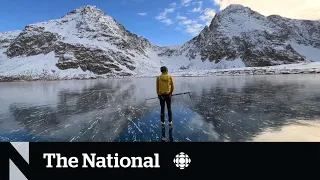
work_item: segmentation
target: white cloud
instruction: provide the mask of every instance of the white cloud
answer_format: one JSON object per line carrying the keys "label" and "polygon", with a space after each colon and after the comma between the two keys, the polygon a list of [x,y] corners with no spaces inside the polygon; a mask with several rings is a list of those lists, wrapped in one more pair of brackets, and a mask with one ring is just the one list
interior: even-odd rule
{"label": "white cloud", "polygon": [[142,16],[146,16],[148,14],[145,12],[140,12],[142,13],[138,13],[138,15]]}
{"label": "white cloud", "polygon": [[191,11],[194,12],[201,12],[202,11],[202,7],[203,3],[204,2],[200,1],[196,3],[200,4],[199,5],[199,7],[197,8],[195,8]]}
{"label": "white cloud", "polygon": [[177,5],[176,3],[170,3],[168,7],[155,18],[166,25],[170,25],[174,23],[172,19],[168,18],[170,14],[181,8],[187,8],[190,4],[196,5],[200,5],[195,7],[192,11],[192,12],[198,12],[203,13],[203,16],[200,16],[200,20],[199,17],[189,18],[193,16],[188,17],[186,17],[190,15],[185,15],[190,13],[191,11],[186,11],[184,15],[179,14],[183,11],[177,12],[175,19],[178,23],[178,26],[174,28],[174,30],[181,31],[189,34],[193,36],[195,36],[199,34],[203,29],[206,24],[204,23],[210,22],[214,16],[216,12],[212,9],[205,9],[205,11],[203,11],[203,1],[181,0],[181,4]]}
{"label": "white cloud", "polygon": [[209,25],[216,14],[215,10],[210,8],[208,8],[204,10],[204,15],[201,15],[200,18],[201,20],[206,22],[206,25]]}
{"label": "white cloud", "polygon": [[175,30],[180,31],[181,29],[182,28],[176,27]]}
{"label": "white cloud", "polygon": [[199,34],[202,30],[204,27],[204,25],[200,23],[196,20],[192,19],[187,18],[189,17],[183,16],[181,16],[178,12],[176,18],[179,22],[179,27],[176,27],[175,30],[183,31],[193,36],[195,36]]}
{"label": "white cloud", "polygon": [[183,6],[187,6],[185,7],[189,6],[192,0],[181,0],[181,5]]}
{"label": "white cloud", "polygon": [[173,7],[171,8],[165,8],[165,10],[159,14],[156,18],[156,19],[161,21],[161,22],[166,24],[169,25],[173,24],[173,21],[171,19],[167,18],[167,16],[169,13],[173,13],[175,10],[175,8]]}
{"label": "white cloud", "polygon": [[178,5],[175,3],[170,3],[171,8],[172,7],[176,7]]}
{"label": "white cloud", "polygon": [[320,18],[320,0],[212,0],[215,4],[220,5],[220,10],[221,10],[225,9],[228,5],[233,4],[240,4],[248,7],[255,11],[256,11],[266,16],[277,14],[278,15],[285,17],[297,19],[302,19],[319,20]]}
{"label": "white cloud", "polygon": [[161,20],[166,19],[167,18],[167,14],[170,13],[174,12],[175,10],[175,8],[167,8],[157,16],[156,19]]}
{"label": "white cloud", "polygon": [[203,29],[203,25],[201,24],[196,23],[194,24],[190,24],[186,26],[186,32],[194,36],[199,35],[199,34],[202,30]]}
{"label": "white cloud", "polygon": [[197,21],[188,19],[186,20],[180,21],[180,24],[187,25],[193,24],[197,24]]}
{"label": "white cloud", "polygon": [[166,24],[166,25],[170,25],[173,24],[173,21],[170,19],[167,18],[160,21]]}
{"label": "white cloud", "polygon": [[188,17],[182,16],[178,13],[177,14],[176,19],[181,20],[186,20],[187,18]]}

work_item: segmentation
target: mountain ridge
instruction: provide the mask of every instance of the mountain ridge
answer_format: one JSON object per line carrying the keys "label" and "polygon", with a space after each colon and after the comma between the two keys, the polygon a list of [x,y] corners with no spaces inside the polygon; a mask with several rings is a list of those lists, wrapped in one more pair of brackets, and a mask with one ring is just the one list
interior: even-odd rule
{"label": "mountain ridge", "polygon": [[[229,6],[214,17],[209,26],[205,26],[199,34],[185,43],[178,45],[166,46],[156,45],[143,36],[137,35],[128,30],[120,23],[95,6],[87,5],[71,11],[57,19],[27,25],[22,31],[0,33],[0,77],[32,78],[75,78],[107,76],[129,76],[143,74],[157,74],[160,66],[165,65],[172,71],[205,70],[231,68],[280,65],[316,61],[320,55],[320,21],[302,20],[296,20],[282,17],[278,15],[264,16],[259,13],[241,5],[235,4]],[[30,66],[25,62],[36,63],[35,67]]]}
{"label": "mountain ridge", "polygon": [[[95,10],[99,11],[103,14],[110,17],[120,24],[122,26],[124,26],[111,16],[107,14],[102,10],[100,9],[95,5],[85,5],[78,8],[72,10],[66,13],[65,15],[61,16],[58,18],[59,19],[63,18],[69,15],[73,14],[86,8],[94,9]],[[236,8],[243,8],[248,9],[261,15],[258,11],[252,10],[251,8],[244,6],[240,4],[230,4],[230,5],[226,7],[226,8],[219,12],[217,12],[217,15],[228,10]],[[289,18],[281,16],[277,14],[272,14],[264,17],[270,18],[274,17],[289,20],[302,21],[319,22],[320,24],[320,19],[318,20],[301,19]],[[148,40],[150,43],[156,46],[161,47],[171,47],[180,46],[190,41],[198,36],[198,35],[183,43],[172,45],[162,45],[154,43]],[[34,23],[28,24],[31,25],[36,25],[40,23],[53,21],[58,20],[56,19],[51,19],[47,21],[42,21]],[[0,34],[8,33],[13,32],[20,32],[23,30],[12,30],[8,31],[0,32]],[[136,34],[138,36],[144,39],[148,39],[142,35],[140,35]],[[201,31],[200,33],[208,27],[208,25],[205,25],[205,26]],[[210,25],[211,25],[214,18],[211,21]],[[129,30],[132,34],[134,34],[136,33],[133,33]]]}

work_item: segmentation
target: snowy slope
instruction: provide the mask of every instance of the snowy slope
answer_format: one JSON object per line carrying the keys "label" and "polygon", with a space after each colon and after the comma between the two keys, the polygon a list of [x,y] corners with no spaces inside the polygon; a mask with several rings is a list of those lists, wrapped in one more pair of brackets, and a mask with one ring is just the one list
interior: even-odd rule
{"label": "snowy slope", "polygon": [[134,34],[127,30],[113,18],[94,6],[86,6],[76,9],[58,19],[27,25],[24,30],[4,33],[0,33],[0,80],[5,81],[17,80],[58,79],[91,78],[121,76],[153,76],[158,74],[160,66],[166,65],[172,73],[177,75],[196,74],[203,74],[208,71],[212,72],[221,69],[257,67],[292,64],[299,64],[307,62],[320,61],[320,21],[306,21],[289,19],[278,16],[270,16],[266,17],[246,7],[239,5],[231,5],[216,15],[209,26],[205,27],[202,32],[191,40],[181,45],[164,47],[153,44],[143,37]]}
{"label": "snowy slope", "polygon": [[306,57],[307,60],[314,62],[320,62],[320,50],[317,48],[310,46],[308,46],[296,43],[297,42],[289,42],[289,43],[293,48],[294,49],[300,54]]}
{"label": "snowy slope", "polygon": [[29,80],[34,79],[34,80],[39,79],[46,78],[51,79],[49,78],[55,79],[59,78],[64,79],[73,79],[79,77],[88,78],[95,77],[94,73],[88,71],[84,72],[80,68],[76,69],[70,69],[62,70],[57,67],[56,64],[59,60],[55,57],[53,52],[45,55],[42,54],[34,56],[29,57],[24,59],[19,58],[15,58],[6,60],[1,64],[4,68],[0,69],[0,73],[2,76],[13,77],[23,77]]}

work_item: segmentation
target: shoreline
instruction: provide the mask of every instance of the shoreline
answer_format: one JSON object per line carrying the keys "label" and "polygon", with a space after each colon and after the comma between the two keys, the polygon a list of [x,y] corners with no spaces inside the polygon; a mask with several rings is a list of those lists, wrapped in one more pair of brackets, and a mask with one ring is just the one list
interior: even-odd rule
{"label": "shoreline", "polygon": [[[272,75],[281,75],[316,74],[320,74],[320,62],[310,62],[312,63],[289,64],[273,66],[257,67],[234,68],[230,69],[195,70],[188,71],[184,70],[169,72],[173,77],[203,77],[226,76],[249,76]],[[63,76],[58,74],[46,74],[36,73],[32,75],[10,75],[12,74],[2,75],[0,73],[0,82],[22,82],[45,81],[54,81],[77,80],[104,79],[110,79],[143,78],[155,78],[160,74],[156,74],[152,73],[139,73],[132,75],[125,76],[107,75],[98,75],[76,74],[72,74]]]}
{"label": "shoreline", "polygon": [[[224,77],[233,76],[261,76],[268,75],[266,76],[281,75],[309,75],[311,74],[316,75],[320,75],[320,70],[311,71],[293,72],[267,73],[269,72],[255,72],[244,70],[223,70],[225,71],[210,72],[198,74],[188,74],[188,72],[185,72],[185,74],[178,74],[172,73],[170,74],[174,77],[217,77],[226,76]],[[106,77],[85,77],[79,78],[81,77],[65,78],[53,78],[49,76],[50,77],[36,78],[32,78],[10,77],[1,77],[0,75],[0,83],[9,82],[28,82],[49,81],[60,81],[81,80],[95,80],[116,79],[123,79],[144,78],[154,78],[158,75],[139,75],[137,76],[128,76]]]}

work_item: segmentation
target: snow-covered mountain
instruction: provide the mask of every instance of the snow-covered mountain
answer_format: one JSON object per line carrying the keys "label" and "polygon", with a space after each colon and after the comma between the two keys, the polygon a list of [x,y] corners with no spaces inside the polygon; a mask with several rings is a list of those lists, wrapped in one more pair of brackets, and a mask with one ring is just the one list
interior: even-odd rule
{"label": "snow-covered mountain", "polygon": [[[8,76],[20,75],[33,77],[41,72],[46,75],[57,76],[77,75],[82,74],[85,76],[93,74],[131,75],[134,70],[139,66],[140,59],[147,56],[146,49],[151,46],[149,41],[128,31],[120,24],[112,18],[97,8],[92,6],[87,6],[77,9],[58,19],[29,25],[19,34],[6,33],[12,35],[3,42],[10,42],[9,46],[6,46],[3,51],[7,59],[2,59],[1,70],[0,74],[9,73]],[[16,34],[16,38],[11,38]]]}
{"label": "snow-covered mountain", "polygon": [[320,21],[295,20],[274,16],[267,17],[240,5],[231,5],[216,15],[209,26],[205,27],[202,32],[191,40],[179,46],[161,47],[153,44],[145,38],[136,35],[127,30],[117,21],[94,6],[85,6],[72,11],[59,19],[28,25],[21,31],[0,33],[0,79],[4,80],[25,79],[57,79],[86,78],[102,76],[126,76],[144,74],[158,74],[159,66],[166,65],[172,71],[191,71],[214,69],[275,65],[280,64],[287,64],[303,62],[317,61],[320,56]]}
{"label": "snow-covered mountain", "polygon": [[[176,56],[184,54],[191,59],[195,59],[199,58],[203,61],[209,61],[218,63],[222,61],[227,62],[233,62],[237,61],[239,65],[248,67],[259,66],[265,66],[314,61],[320,61],[320,21],[296,20],[289,19],[278,16],[272,16],[266,17],[246,7],[239,5],[231,5],[216,15],[209,26],[206,26],[200,34],[185,44],[175,51],[168,50],[166,55]],[[225,68],[231,67],[227,65]]]}

